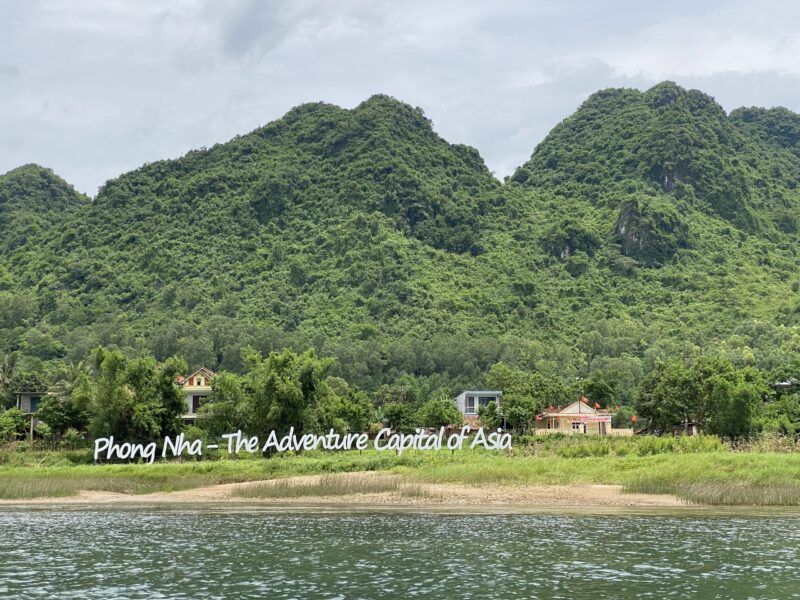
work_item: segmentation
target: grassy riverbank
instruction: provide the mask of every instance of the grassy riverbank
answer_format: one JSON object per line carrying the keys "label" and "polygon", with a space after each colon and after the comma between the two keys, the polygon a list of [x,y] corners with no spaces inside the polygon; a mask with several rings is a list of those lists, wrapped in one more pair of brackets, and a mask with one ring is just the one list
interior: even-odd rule
{"label": "grassy riverbank", "polygon": [[[718,505],[800,506],[800,453],[758,451],[733,452],[714,438],[686,438],[588,439],[556,439],[518,447],[511,453],[492,453],[483,451],[435,452],[412,451],[399,455],[374,451],[329,453],[317,452],[271,458],[226,459],[148,464],[103,465],[81,464],[87,458],[85,453],[0,452],[0,499],[11,500],[71,496],[83,490],[138,494],[175,491],[222,484],[310,475],[367,471],[394,474],[411,491],[414,484],[458,484],[478,487],[606,484],[623,486],[624,492],[670,494],[691,502]],[[331,492],[330,479],[326,485],[306,488],[302,493],[312,496]],[[282,493],[296,493],[281,487]]]}

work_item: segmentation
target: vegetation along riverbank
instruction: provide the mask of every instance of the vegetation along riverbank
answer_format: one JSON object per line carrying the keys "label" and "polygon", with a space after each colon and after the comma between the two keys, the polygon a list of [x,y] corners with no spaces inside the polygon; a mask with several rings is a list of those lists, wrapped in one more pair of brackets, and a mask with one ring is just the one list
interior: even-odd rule
{"label": "vegetation along riverbank", "polygon": [[[148,500],[146,494],[175,492],[245,482],[269,482],[214,494],[173,496],[175,500],[273,500],[337,498],[355,503],[411,502],[541,504],[594,504],[615,503],[607,489],[589,486],[619,486],[620,503],[639,504],[636,495],[664,494],[687,503],[715,505],[800,506],[800,453],[786,452],[788,443],[775,440],[750,444],[746,449],[734,448],[711,436],[668,438],[643,437],[610,439],[556,436],[542,441],[521,440],[511,452],[498,453],[475,450],[433,452],[411,451],[400,456],[387,452],[313,452],[269,458],[227,458],[154,464],[91,464],[89,451],[31,452],[0,452],[0,500],[23,501],[38,498],[70,498],[82,492],[105,492]],[[377,477],[355,481],[336,475],[367,472]],[[288,479],[297,477],[322,476],[315,479]]]}

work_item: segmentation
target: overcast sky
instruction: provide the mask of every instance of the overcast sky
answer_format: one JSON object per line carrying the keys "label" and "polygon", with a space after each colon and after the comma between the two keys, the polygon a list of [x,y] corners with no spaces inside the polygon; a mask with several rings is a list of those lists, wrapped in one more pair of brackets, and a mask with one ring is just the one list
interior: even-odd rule
{"label": "overcast sky", "polygon": [[309,0],[292,2],[193,0],[170,2],[90,0],[0,0],[0,173],[32,161],[49,167],[91,196],[104,181],[145,162],[179,156],[193,148],[221,142],[274,120],[299,103],[322,100],[351,108],[373,93],[386,93],[425,110],[444,139],[475,146],[499,178],[512,172],[556,123],[570,114],[592,91],[611,86],[646,88],[666,78],[711,94],[728,110],[741,105],[783,106],[800,111],[800,2],[602,1],[483,2],[453,1],[390,2]]}

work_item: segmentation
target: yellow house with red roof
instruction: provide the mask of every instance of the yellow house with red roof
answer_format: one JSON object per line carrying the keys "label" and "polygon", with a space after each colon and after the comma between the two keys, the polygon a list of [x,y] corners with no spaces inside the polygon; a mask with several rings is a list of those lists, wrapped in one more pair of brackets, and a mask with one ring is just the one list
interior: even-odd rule
{"label": "yellow house with red roof", "polygon": [[187,377],[178,377],[178,384],[185,393],[186,411],[182,418],[186,422],[191,423],[197,418],[197,414],[204,399],[210,395],[212,391],[212,381],[215,375],[214,372],[204,367],[201,367]]}
{"label": "yellow house with red roof", "polygon": [[555,409],[551,406],[546,410],[540,413],[536,417],[534,433],[543,435],[560,433],[568,435],[581,434],[627,436],[632,434],[632,430],[627,428],[621,429],[612,428],[612,418],[615,413],[607,408],[602,410],[596,403],[594,407],[590,406],[586,398],[582,398],[563,408],[559,406]]}

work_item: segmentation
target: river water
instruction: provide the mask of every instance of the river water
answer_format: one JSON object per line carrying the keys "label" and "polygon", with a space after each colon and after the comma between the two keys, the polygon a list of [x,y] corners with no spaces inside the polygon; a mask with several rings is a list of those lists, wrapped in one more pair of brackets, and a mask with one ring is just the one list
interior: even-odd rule
{"label": "river water", "polygon": [[800,519],[784,516],[582,515],[461,515],[426,513],[386,513],[289,512],[240,509],[233,510],[185,509],[121,509],[7,508],[0,511],[0,598],[434,598],[593,598],[800,598]]}

